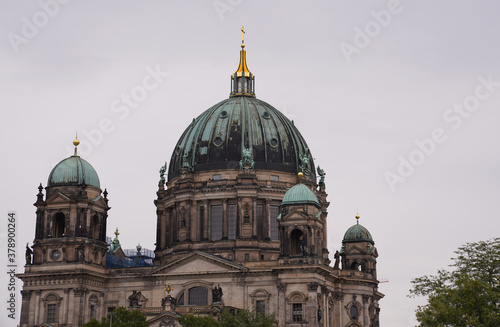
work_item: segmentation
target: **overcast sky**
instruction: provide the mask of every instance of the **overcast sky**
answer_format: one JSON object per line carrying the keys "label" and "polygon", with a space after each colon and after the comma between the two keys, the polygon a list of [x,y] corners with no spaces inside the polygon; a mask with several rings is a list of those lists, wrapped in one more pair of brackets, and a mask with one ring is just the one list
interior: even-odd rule
{"label": "overcast sky", "polygon": [[[178,138],[191,121],[209,107],[229,96],[231,75],[237,68],[242,24],[245,28],[248,65],[256,79],[256,95],[293,119],[311,149],[315,162],[325,170],[330,204],[328,222],[330,253],[340,248],[343,233],[354,223],[357,209],[361,216],[360,223],[369,229],[378,249],[378,277],[389,282],[379,285],[386,297],[380,302],[382,327],[414,326],[414,308],[424,301],[407,298],[411,279],[447,267],[455,249],[466,242],[486,240],[499,235],[500,153],[497,148],[500,135],[499,3],[495,1],[268,1],[246,0],[168,1],[85,1],[77,0],[0,1],[0,142],[2,150],[0,192],[2,215],[13,209],[18,214],[18,264],[24,264],[24,245],[34,239],[35,206],[38,183],[46,186],[48,175],[55,164],[70,155],[76,130],[82,143],[79,152],[98,172],[102,188],[109,191],[108,237],[118,227],[123,248],[134,248],[139,241],[143,247],[154,249],[156,225],[155,200],[161,164],[168,162]],[[2,263],[6,263],[6,219],[2,219]]]}

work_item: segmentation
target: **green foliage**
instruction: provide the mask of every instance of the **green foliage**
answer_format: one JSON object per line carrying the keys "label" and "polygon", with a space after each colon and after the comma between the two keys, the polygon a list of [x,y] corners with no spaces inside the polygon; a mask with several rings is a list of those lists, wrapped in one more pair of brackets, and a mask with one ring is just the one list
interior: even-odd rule
{"label": "green foliage", "polygon": [[211,317],[203,317],[188,315],[184,315],[179,318],[180,324],[184,327],[273,327],[276,321],[274,314],[257,314],[253,311],[247,310],[241,310],[236,314],[231,314],[228,310],[224,310],[218,319]]}
{"label": "green foliage", "polygon": [[416,315],[421,327],[496,327],[500,326],[500,238],[494,238],[493,240],[470,243],[465,244],[456,251],[457,257],[452,259],[454,263],[450,266],[456,269],[452,271],[439,270],[437,275],[425,276],[417,278],[412,281],[413,287],[410,291],[411,296],[428,296],[428,303],[417,308]]}
{"label": "green foliage", "polygon": [[110,327],[111,321],[112,319],[112,327],[148,327],[148,323],[146,321],[146,317],[140,313],[136,310],[130,311],[123,307],[118,307],[109,315],[113,316],[103,318],[100,323],[94,319],[87,323],[82,325],[82,327]]}
{"label": "green foliage", "polygon": [[219,322],[217,320],[210,316],[200,317],[202,316],[186,315],[182,315],[178,320],[181,325],[185,327],[217,327],[221,326]]}

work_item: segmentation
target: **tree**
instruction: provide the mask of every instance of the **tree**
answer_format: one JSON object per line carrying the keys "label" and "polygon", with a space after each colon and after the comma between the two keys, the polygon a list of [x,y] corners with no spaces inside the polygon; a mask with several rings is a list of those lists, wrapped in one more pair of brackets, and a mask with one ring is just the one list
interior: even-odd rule
{"label": "tree", "polygon": [[111,321],[112,319],[112,327],[148,327],[148,323],[146,321],[146,317],[140,313],[136,310],[130,311],[123,307],[117,307],[113,312],[109,314],[109,317],[103,318],[100,323],[95,319],[93,319],[89,322],[81,326],[84,327],[110,327]]}
{"label": "tree", "polygon": [[416,315],[421,327],[500,327],[500,238],[491,239],[493,240],[468,243],[456,250],[457,257],[451,259],[455,262],[450,266],[456,268],[452,271],[438,270],[437,275],[424,276],[412,280],[413,287],[410,291],[410,297],[417,296],[425,296],[429,299],[427,305],[417,307]]}
{"label": "tree", "polygon": [[184,327],[273,327],[276,321],[274,314],[263,314],[248,310],[239,310],[235,315],[228,310],[224,310],[221,314],[218,321],[216,318],[210,316],[202,317],[190,315],[184,315],[179,318],[179,323]]}

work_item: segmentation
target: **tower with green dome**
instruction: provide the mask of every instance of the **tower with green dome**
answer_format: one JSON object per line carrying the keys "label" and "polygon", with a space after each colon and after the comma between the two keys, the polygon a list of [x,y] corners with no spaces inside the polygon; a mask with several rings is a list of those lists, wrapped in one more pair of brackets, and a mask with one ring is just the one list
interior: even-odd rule
{"label": "tower with green dome", "polygon": [[88,263],[100,266],[105,266],[107,249],[106,242],[106,224],[108,207],[107,192],[102,193],[98,175],[91,165],[77,154],[78,138],[72,143],[76,146],[74,155],[59,162],[50,172],[45,190],[45,200],[41,183],[35,206],[37,207],[36,216],[35,238],[33,244],[33,253],[32,270],[43,264],[50,264],[55,265],[65,263]]}

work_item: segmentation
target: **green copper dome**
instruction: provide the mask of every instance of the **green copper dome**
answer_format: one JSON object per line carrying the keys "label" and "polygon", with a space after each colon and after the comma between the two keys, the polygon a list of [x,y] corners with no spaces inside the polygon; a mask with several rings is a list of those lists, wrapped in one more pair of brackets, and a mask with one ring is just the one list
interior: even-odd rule
{"label": "green copper dome", "polygon": [[312,204],[319,208],[320,208],[319,202],[315,194],[310,188],[303,184],[297,184],[288,190],[285,195],[283,199],[281,204],[283,205]]}
{"label": "green copper dome", "polygon": [[226,169],[239,169],[244,151],[251,154],[255,170],[272,170],[293,173],[304,171],[312,180],[316,180],[313,158],[304,139],[294,124],[282,113],[271,105],[252,96],[234,95],[214,105],[192,121],[180,138],[173,152],[170,162],[168,176],[169,181],[176,177],[181,175],[183,171],[195,172]]}
{"label": "green copper dome", "polygon": [[99,178],[95,170],[88,162],[76,155],[75,155],[61,161],[54,167],[49,176],[47,185],[48,187],[53,186],[80,185],[84,183],[87,185],[94,186],[100,188]]}
{"label": "green copper dome", "polygon": [[346,232],[343,239],[342,243],[357,242],[368,242],[372,244],[374,244],[373,238],[368,230],[357,222],[358,223],[354,225],[349,228]]}

